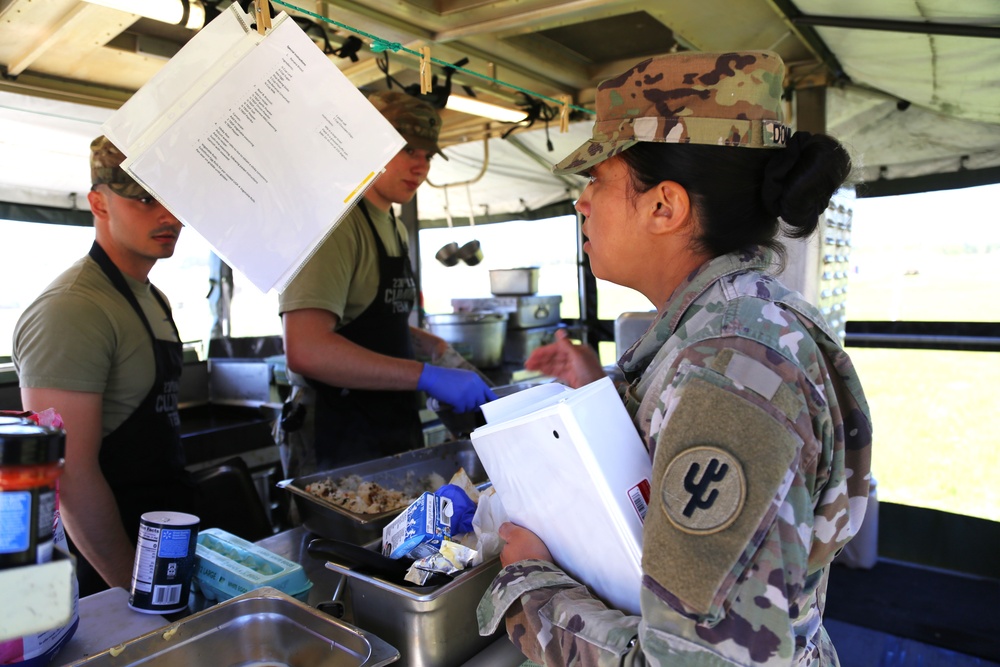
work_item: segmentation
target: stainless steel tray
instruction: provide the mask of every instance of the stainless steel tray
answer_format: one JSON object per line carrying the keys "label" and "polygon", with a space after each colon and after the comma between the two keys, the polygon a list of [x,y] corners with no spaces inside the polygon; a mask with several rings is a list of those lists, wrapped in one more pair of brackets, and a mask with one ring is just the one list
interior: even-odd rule
{"label": "stainless steel tray", "polygon": [[[495,558],[459,574],[451,581],[436,587],[411,587],[390,582],[380,577],[359,572],[339,563],[329,562],[325,567],[346,577],[347,590],[346,603],[348,617],[358,626],[378,635],[398,648],[401,655],[400,663],[412,667],[456,667],[466,662],[503,634],[505,630],[503,623],[492,636],[479,636],[476,609],[479,602],[501,567],[499,557]],[[376,549],[378,543],[372,543],[367,548]]]}
{"label": "stainless steel tray", "polygon": [[508,337],[512,330],[555,325],[560,321],[560,316],[562,296],[556,295],[542,296],[495,296],[491,298],[455,298],[450,301],[455,312],[504,312],[508,313],[507,328]]}
{"label": "stainless steel tray", "polygon": [[377,636],[329,616],[272,588],[265,587],[226,601],[168,626],[141,636],[72,664],[76,665],[116,667],[141,663],[153,667],[217,667],[221,664],[234,665],[287,665],[293,667],[376,667],[398,661],[399,652]]}
{"label": "stainless steel tray", "polygon": [[381,539],[383,527],[402,511],[401,509],[379,514],[360,514],[351,512],[306,491],[308,484],[330,478],[335,482],[344,477],[356,475],[365,481],[373,481],[386,488],[402,490],[436,472],[447,480],[462,467],[477,486],[489,480],[470,440],[461,440],[415,450],[374,460],[278,482],[277,486],[292,494],[304,526],[318,535],[361,545]]}

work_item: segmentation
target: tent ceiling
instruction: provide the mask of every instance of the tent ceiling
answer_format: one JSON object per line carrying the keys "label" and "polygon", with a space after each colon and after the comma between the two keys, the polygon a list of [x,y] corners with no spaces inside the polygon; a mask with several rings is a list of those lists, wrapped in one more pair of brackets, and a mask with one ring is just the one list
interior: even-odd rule
{"label": "tent ceiling", "polygon": [[[360,88],[386,87],[387,73],[404,86],[417,82],[418,59],[402,51],[380,57],[369,49],[370,35],[412,50],[430,44],[434,59],[451,63],[469,59],[453,76],[455,86],[471,86],[479,97],[511,105],[525,104],[524,90],[555,112],[557,96],[569,94],[577,107],[592,108],[596,83],[644,57],[679,50],[773,49],[789,64],[788,88],[800,91],[824,88],[826,128],[851,146],[865,181],[1000,167],[1000,4],[992,0],[700,0],[411,0],[272,0],[272,5],[295,16],[344,73]],[[85,159],[87,141],[96,134],[95,117],[111,112],[147,81],[194,32],[77,0],[0,0],[0,122],[19,128],[34,124],[41,112],[60,119],[41,143],[31,132],[0,131],[0,188],[29,198],[33,189],[59,197],[68,194],[67,179],[86,187],[86,174],[56,173],[55,166]],[[431,180],[447,189],[428,186],[420,194],[422,217],[447,219],[531,209],[565,198],[575,181],[552,177],[547,167],[589,135],[590,115],[577,111],[569,134],[559,134],[558,119],[515,130],[507,140],[498,138],[510,127],[446,110],[443,141],[452,160],[435,165]],[[353,34],[347,27],[366,33],[356,62],[333,53]],[[42,144],[52,156],[36,175],[23,166]],[[227,7],[231,0],[203,0],[210,10]],[[483,163],[489,137],[487,174],[476,180]],[[444,82],[443,68],[434,67],[440,83]]]}

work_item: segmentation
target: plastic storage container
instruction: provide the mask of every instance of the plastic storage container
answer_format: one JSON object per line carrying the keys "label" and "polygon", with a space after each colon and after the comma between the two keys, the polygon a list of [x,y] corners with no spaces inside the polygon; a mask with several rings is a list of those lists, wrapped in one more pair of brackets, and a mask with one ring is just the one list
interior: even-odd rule
{"label": "plastic storage container", "polygon": [[305,603],[312,584],[306,576],[302,566],[265,549],[220,529],[211,528],[199,532],[196,549],[198,561],[194,582],[203,596],[210,600],[226,600],[261,587],[272,587]]}
{"label": "plastic storage container", "polygon": [[61,430],[38,425],[25,420],[5,416],[0,424],[0,515],[3,519],[0,529],[0,568],[47,563],[52,560],[54,544],[54,516],[56,501],[56,482],[62,471],[65,446],[65,433]]}

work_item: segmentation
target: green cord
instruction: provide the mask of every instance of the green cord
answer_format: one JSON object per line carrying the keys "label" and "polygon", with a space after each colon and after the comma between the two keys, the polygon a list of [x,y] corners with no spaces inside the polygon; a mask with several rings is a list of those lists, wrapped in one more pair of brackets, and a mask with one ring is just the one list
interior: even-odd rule
{"label": "green cord", "polygon": [[380,38],[376,38],[374,42],[371,45],[371,50],[376,53],[380,53],[389,50],[398,52],[402,48],[403,48],[401,44],[397,42],[388,42]]}
{"label": "green cord", "polygon": [[[336,26],[372,40],[370,48],[375,53],[380,53],[386,51],[403,52],[421,58],[422,54],[414,50],[407,48],[396,42],[390,42],[385,39],[296,6],[282,0],[270,0],[274,3]],[[562,107],[562,101],[529,90],[482,74],[432,57],[431,62],[440,66],[450,68],[495,84],[521,92],[531,97],[544,99]],[[594,111],[577,105],[569,104],[570,109],[594,114]]]}

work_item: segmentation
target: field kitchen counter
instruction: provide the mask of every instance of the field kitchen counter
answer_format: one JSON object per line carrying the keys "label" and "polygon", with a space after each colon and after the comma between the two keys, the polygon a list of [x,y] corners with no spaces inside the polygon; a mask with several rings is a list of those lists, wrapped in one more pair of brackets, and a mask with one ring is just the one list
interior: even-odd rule
{"label": "field kitchen counter", "polygon": [[[74,636],[50,663],[53,667],[68,664],[181,620],[185,612],[164,616],[137,612],[128,607],[128,592],[122,589],[116,588],[84,598],[80,601],[80,624]],[[332,600],[341,579],[340,575],[326,568],[324,561],[311,557],[306,550],[308,543],[317,536],[302,527],[297,527],[259,541],[256,544],[301,565],[313,585],[308,594],[308,604],[313,607]],[[510,642],[506,636],[502,636],[466,662],[460,667],[517,667],[527,660]],[[207,608],[211,604],[195,593],[191,598],[190,613]],[[350,608],[342,620],[352,624]],[[404,665],[401,661],[393,664]]]}

